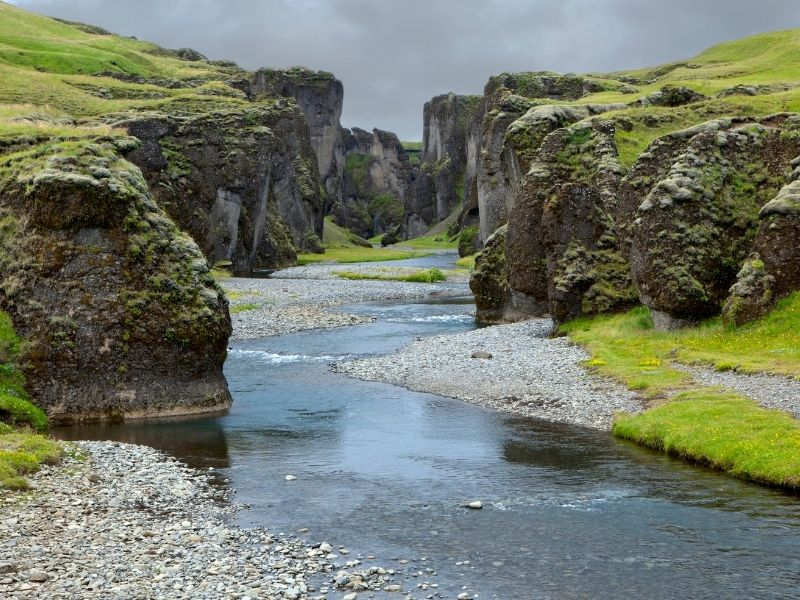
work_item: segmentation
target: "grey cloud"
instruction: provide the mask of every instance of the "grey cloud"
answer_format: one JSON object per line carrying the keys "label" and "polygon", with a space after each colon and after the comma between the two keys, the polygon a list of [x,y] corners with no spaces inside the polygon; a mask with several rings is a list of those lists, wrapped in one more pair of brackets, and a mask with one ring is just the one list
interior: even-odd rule
{"label": "grey cloud", "polygon": [[230,58],[247,68],[300,65],[334,72],[345,84],[344,125],[368,128],[375,126],[397,132],[404,139],[420,139],[422,104],[430,97],[443,92],[480,93],[489,75],[503,71],[546,70],[565,72],[608,71],[657,64],[688,57],[715,43],[762,31],[800,26],[800,5],[794,0],[530,0],[171,0],[15,0],[17,5],[37,12],[99,25],[123,35],[132,35],[170,47],[190,46],[213,58]]}

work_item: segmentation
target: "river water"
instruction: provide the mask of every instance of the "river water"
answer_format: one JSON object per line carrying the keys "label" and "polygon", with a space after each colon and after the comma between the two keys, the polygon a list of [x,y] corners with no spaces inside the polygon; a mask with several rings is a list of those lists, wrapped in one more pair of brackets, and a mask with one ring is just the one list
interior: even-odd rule
{"label": "river water", "polygon": [[[795,497],[698,468],[613,439],[609,434],[487,411],[462,402],[385,385],[349,379],[328,369],[329,362],[393,351],[417,337],[470,330],[472,306],[464,299],[425,303],[378,303],[346,307],[346,311],[372,315],[375,323],[234,343],[225,368],[235,403],[227,416],[66,428],[55,433],[68,439],[111,439],[153,445],[198,468],[216,467],[237,491],[237,500],[253,506],[240,515],[243,525],[261,524],[286,533],[308,527],[307,539],[345,545],[353,554],[377,555],[376,564],[424,573],[408,586],[427,579],[439,583],[439,589],[414,593],[420,599],[435,591],[452,599],[466,587],[475,597],[505,599],[568,598],[800,598],[800,504]],[[467,510],[462,503],[481,499],[483,510]],[[297,475],[297,481],[286,482],[286,474]]]}

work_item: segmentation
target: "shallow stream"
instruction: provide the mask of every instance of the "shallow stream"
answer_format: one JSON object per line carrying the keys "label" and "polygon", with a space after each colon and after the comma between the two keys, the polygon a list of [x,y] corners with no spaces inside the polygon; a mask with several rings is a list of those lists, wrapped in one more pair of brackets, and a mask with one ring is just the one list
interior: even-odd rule
{"label": "shallow stream", "polygon": [[[475,597],[504,599],[563,598],[796,598],[800,593],[800,503],[797,498],[710,472],[613,439],[609,434],[490,412],[462,402],[333,374],[326,366],[332,361],[393,351],[417,337],[470,330],[472,307],[465,299],[422,303],[377,303],[343,308],[377,318],[373,323],[344,328],[306,332],[233,344],[225,369],[235,402],[227,416],[60,429],[60,436],[73,439],[112,439],[153,445],[196,467],[219,469],[237,491],[237,500],[253,506],[241,514],[242,525],[258,524],[289,533],[308,527],[307,539],[345,545],[352,551],[343,561],[361,554],[377,556],[376,564],[423,573],[404,588],[426,580],[439,583],[439,589],[414,594],[422,599],[435,592],[452,599],[466,586]],[[481,499],[483,510],[467,510],[462,503]]]}

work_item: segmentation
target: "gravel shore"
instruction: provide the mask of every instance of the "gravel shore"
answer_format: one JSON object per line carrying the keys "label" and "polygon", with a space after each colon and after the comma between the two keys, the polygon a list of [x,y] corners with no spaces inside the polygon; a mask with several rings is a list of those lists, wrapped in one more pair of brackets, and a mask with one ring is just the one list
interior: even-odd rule
{"label": "gravel shore", "polygon": [[[282,271],[267,279],[254,279],[232,278],[225,280],[221,283],[232,298],[231,303],[233,327],[233,339],[246,339],[279,335],[303,330],[327,328],[351,325],[371,321],[366,317],[326,310],[337,305],[383,300],[421,298],[433,296],[457,296],[469,293],[469,287],[464,282],[412,283],[389,281],[361,280],[356,281],[334,278],[301,279],[281,276]],[[333,265],[314,265],[317,271],[330,271],[337,267]]]}
{"label": "gravel shore", "polygon": [[[333,366],[334,370],[356,378],[399,385],[413,390],[457,398],[479,405],[533,417],[605,430],[610,429],[612,417],[617,411],[640,412],[642,407],[635,394],[618,384],[592,375],[579,364],[589,356],[580,348],[571,344],[567,338],[549,338],[552,324],[549,319],[537,319],[520,323],[484,328],[465,333],[422,339],[391,355],[338,363]],[[492,358],[472,358],[475,352],[489,353]]]}
{"label": "gravel shore", "polygon": [[373,597],[390,597],[417,585],[405,583],[406,575],[398,570],[384,568],[321,540],[313,545],[294,537],[271,533],[261,528],[241,529],[231,524],[231,517],[239,507],[232,503],[225,488],[211,485],[212,475],[193,470],[149,447],[110,442],[79,442],[69,444],[70,453],[58,467],[46,467],[30,478],[34,493],[0,495],[0,598],[73,599],[256,599],[355,598],[358,591],[366,591]]}
{"label": "gravel shore", "polygon": [[722,386],[739,393],[754,400],[764,407],[782,410],[790,413],[796,418],[800,418],[800,381],[783,376],[764,374],[745,374],[732,371],[719,371],[698,366],[677,365],[679,369],[690,373],[695,381],[704,385],[717,386]]}

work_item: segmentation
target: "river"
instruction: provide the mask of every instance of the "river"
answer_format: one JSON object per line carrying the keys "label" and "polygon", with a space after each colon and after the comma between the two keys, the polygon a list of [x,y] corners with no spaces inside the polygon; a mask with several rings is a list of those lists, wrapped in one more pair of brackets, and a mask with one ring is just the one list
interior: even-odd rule
{"label": "river", "polygon": [[[474,329],[469,298],[433,302],[386,302],[349,306],[342,309],[375,317],[374,323],[233,343],[225,369],[235,402],[227,416],[62,428],[55,433],[66,439],[112,439],[153,445],[196,467],[217,469],[223,482],[237,490],[236,500],[252,506],[239,514],[242,525],[263,525],[286,533],[308,528],[305,538],[349,547],[351,554],[376,555],[377,563],[423,574],[410,579],[409,587],[428,580],[440,586],[414,596],[454,598],[465,587],[474,597],[503,599],[566,598],[796,598],[800,592],[800,506],[796,497],[721,475],[618,441],[606,433],[500,414],[458,401],[383,384],[359,381],[329,371],[329,362],[390,352],[419,337]],[[474,499],[484,502],[483,510],[468,510],[461,505]]]}

